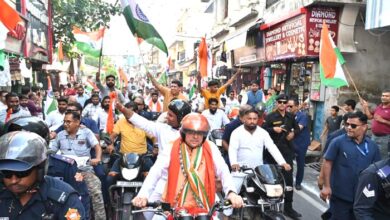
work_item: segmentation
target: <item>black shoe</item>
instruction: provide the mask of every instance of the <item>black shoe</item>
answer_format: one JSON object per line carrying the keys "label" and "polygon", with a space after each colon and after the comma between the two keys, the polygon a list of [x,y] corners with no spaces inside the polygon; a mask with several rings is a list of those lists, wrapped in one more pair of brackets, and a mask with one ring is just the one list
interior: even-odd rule
{"label": "black shoe", "polygon": [[300,185],[296,185],[295,188],[297,190],[302,190],[302,186]]}
{"label": "black shoe", "polygon": [[284,212],[285,215],[293,219],[297,219],[303,216],[292,208],[289,209],[285,209]]}

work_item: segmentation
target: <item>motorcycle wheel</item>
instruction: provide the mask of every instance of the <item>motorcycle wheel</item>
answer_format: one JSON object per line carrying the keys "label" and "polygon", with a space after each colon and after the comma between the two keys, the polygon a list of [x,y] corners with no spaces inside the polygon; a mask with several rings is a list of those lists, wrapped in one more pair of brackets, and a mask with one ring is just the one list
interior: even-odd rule
{"label": "motorcycle wheel", "polygon": [[133,193],[129,192],[125,192],[123,195],[122,202],[121,201],[122,205],[121,220],[133,220],[132,210],[132,206],[131,201],[132,200],[134,196]]}

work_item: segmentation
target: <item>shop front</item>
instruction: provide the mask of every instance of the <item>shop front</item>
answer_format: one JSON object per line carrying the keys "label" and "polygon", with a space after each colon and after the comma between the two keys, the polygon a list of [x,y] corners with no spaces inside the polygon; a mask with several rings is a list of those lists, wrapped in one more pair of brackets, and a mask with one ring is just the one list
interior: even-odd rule
{"label": "shop front", "polygon": [[[315,120],[314,129],[320,130],[322,125],[321,116],[320,114],[317,121],[316,114],[323,112],[324,100],[324,86],[320,84],[319,58],[321,30],[324,20],[328,26],[332,38],[337,42],[338,32],[339,12],[339,8],[335,7],[314,6],[306,8],[302,8],[279,20],[261,25],[260,29],[264,31],[266,67],[264,78],[268,87],[273,87],[280,91],[282,91],[300,102],[305,104],[310,114]],[[319,139],[319,132],[314,132],[314,139]]]}
{"label": "shop front", "polygon": [[[23,1],[24,5],[22,5],[22,13],[26,16],[29,21],[27,28],[27,33],[25,43],[24,53],[31,61],[33,73],[33,77],[36,82],[42,82],[44,88],[47,88],[47,75],[42,67],[43,64],[50,63],[52,62],[52,48],[53,44],[52,40],[51,7],[50,1],[36,0],[30,1]],[[56,82],[59,74],[50,74],[52,82]]]}

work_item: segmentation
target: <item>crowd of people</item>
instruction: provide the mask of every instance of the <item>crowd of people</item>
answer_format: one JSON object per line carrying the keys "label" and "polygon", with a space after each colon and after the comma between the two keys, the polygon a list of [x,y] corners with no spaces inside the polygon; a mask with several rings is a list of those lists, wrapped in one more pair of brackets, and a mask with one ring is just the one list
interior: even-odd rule
{"label": "crowd of people", "polygon": [[[301,190],[304,179],[305,156],[311,141],[307,99],[300,103],[297,98],[272,88],[264,92],[257,81],[250,82],[248,90],[235,91],[229,87],[240,74],[239,70],[222,87],[218,80],[210,80],[205,88],[201,88],[200,80],[195,92],[183,89],[182,81],[172,80],[168,87],[161,84],[148,72],[146,82],[137,82],[131,77],[127,87],[118,90],[115,85],[115,76],[109,74],[102,83],[99,72],[96,76],[96,86],[87,93],[84,84],[70,84],[60,91],[54,89],[51,95],[57,100],[57,109],[44,115],[42,103],[46,93],[36,88],[23,87],[21,94],[0,91],[0,123],[8,124],[21,117],[37,116],[46,122],[49,130],[49,144],[39,137],[21,132],[4,134],[0,139],[0,169],[5,190],[0,193],[0,216],[22,217],[32,213],[41,217],[43,213],[61,216],[78,216],[85,220],[89,214],[85,204],[78,200],[76,191],[55,179],[44,177],[47,150],[70,158],[85,157],[90,158],[90,163],[80,168],[75,181],[84,180],[92,200],[94,219],[108,219],[109,188],[119,177],[119,159],[114,162],[107,174],[101,164],[103,151],[100,140],[109,138],[110,142],[104,150],[110,154],[114,152],[143,154],[153,152],[155,157],[143,172],[145,179],[141,190],[133,200],[133,204],[138,207],[145,207],[148,201],[166,201],[177,207],[184,207],[192,214],[208,211],[215,201],[215,192],[220,189],[236,209],[243,206],[243,200],[233,183],[231,171],[239,171],[242,166],[254,168],[264,163],[277,164],[281,166],[286,185],[284,201],[284,214],[296,220],[303,216],[293,208],[293,189]],[[355,100],[346,100],[344,107],[332,106],[322,136],[327,139],[324,151],[322,168],[318,183],[321,190],[321,198],[330,201],[330,208],[322,217],[332,219],[385,219],[389,217],[390,165],[388,158],[390,134],[390,90],[383,90],[381,99],[382,103],[371,110],[366,100],[359,100],[364,111],[355,111]],[[221,150],[208,139],[212,130],[224,129]],[[46,202],[42,207],[35,208],[46,198],[60,202],[57,213],[47,212]],[[372,120],[372,136],[367,136],[368,120]],[[34,141],[35,150],[27,150],[29,143]],[[297,167],[295,182],[293,176],[294,159]],[[119,146],[114,144],[119,135],[121,139]],[[338,115],[341,109],[345,115]],[[58,197],[63,192],[66,197]]]}

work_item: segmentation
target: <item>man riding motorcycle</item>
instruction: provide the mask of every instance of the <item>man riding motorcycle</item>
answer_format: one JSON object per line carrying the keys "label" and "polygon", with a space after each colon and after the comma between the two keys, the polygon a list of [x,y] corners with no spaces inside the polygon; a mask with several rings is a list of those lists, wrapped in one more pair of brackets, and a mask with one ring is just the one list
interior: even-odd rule
{"label": "man riding motorcycle", "polygon": [[232,177],[227,166],[222,157],[218,148],[211,142],[206,139],[209,129],[209,125],[205,117],[197,113],[191,113],[183,118],[180,133],[180,137],[174,141],[170,148],[166,148],[166,152],[159,155],[155,164],[150,170],[138,195],[132,201],[135,206],[140,207],[146,207],[150,193],[160,179],[167,179],[162,199],[162,201],[169,203],[176,209],[186,209],[187,212],[194,215],[204,212],[208,212],[215,201],[216,189],[216,176],[221,180],[225,194],[232,204],[232,208],[238,208],[243,205],[243,201],[241,197],[237,195],[236,190],[233,184]]}

